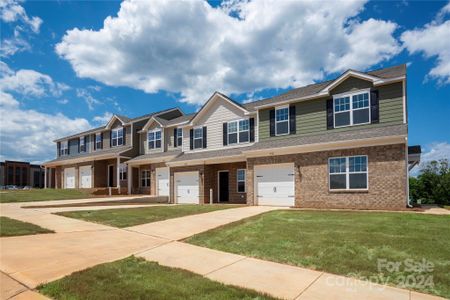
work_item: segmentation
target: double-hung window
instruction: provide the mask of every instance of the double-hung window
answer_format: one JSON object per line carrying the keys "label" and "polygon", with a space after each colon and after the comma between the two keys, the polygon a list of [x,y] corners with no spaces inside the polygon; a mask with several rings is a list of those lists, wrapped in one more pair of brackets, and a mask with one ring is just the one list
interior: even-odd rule
{"label": "double-hung window", "polygon": [[204,148],[203,147],[203,128],[195,128],[193,131],[193,136],[194,144],[193,142],[194,149]]}
{"label": "double-hung window", "polygon": [[282,135],[289,134],[289,107],[281,107],[275,109],[275,134],[278,135]]}
{"label": "double-hung window", "polygon": [[96,145],[95,149],[102,149],[102,134],[100,133],[96,133],[95,136],[95,147]]}
{"label": "double-hung window", "polygon": [[141,187],[150,187],[150,170],[142,170],[141,173]]}
{"label": "double-hung window", "polygon": [[123,145],[123,127],[119,127],[119,128],[112,129],[111,136],[111,144],[114,148],[114,146],[118,146]]}
{"label": "double-hung window", "polygon": [[334,128],[340,127],[371,123],[370,122],[370,96],[368,91],[363,92],[359,92],[337,96],[334,97]]}
{"label": "double-hung window", "polygon": [[247,190],[245,188],[246,174],[246,170],[244,169],[238,169],[237,172],[237,192],[242,193],[243,193]]}
{"label": "double-hung window", "polygon": [[182,146],[183,140],[183,129],[181,128],[177,128],[176,132],[176,136],[174,138],[176,139],[176,143],[177,147]]}
{"label": "double-hung window", "polygon": [[363,156],[336,157],[329,159],[329,186],[330,190],[356,190],[360,189],[364,190],[368,188],[368,167],[367,169],[368,161],[367,156],[363,155]]}
{"label": "double-hung window", "polygon": [[85,137],[80,137],[79,140],[79,145],[80,145],[79,149],[80,153],[82,152],[86,152],[86,150]]}
{"label": "double-hung window", "polygon": [[150,131],[148,134],[148,148],[151,149],[157,149],[161,148],[161,130],[153,130],[155,131]]}
{"label": "double-hung window", "polygon": [[69,154],[68,149],[68,141],[62,141],[60,144],[60,156],[64,156]]}
{"label": "double-hung window", "polygon": [[119,176],[120,180],[126,180],[127,178],[127,165],[123,163],[119,165]]}
{"label": "double-hung window", "polygon": [[228,122],[227,134],[228,136],[228,145],[233,144],[249,142],[250,132],[249,133],[250,130],[249,119],[243,119],[245,120],[240,120]]}

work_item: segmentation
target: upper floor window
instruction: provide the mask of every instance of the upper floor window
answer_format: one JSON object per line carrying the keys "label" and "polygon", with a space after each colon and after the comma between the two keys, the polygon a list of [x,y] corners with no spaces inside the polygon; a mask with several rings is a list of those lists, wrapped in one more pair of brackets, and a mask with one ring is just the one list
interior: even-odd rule
{"label": "upper floor window", "polygon": [[365,124],[370,123],[370,97],[369,92],[356,92],[358,93],[347,94],[334,97],[334,127],[341,127],[361,124]]}
{"label": "upper floor window", "polygon": [[367,189],[368,185],[368,179],[367,156],[362,156],[337,157],[329,159],[329,186],[330,190],[340,190],[363,189]]}
{"label": "upper floor window", "polygon": [[282,107],[280,108],[276,108],[275,111],[275,135],[282,135],[289,134],[289,107]]}
{"label": "upper floor window", "polygon": [[123,145],[123,127],[119,127],[119,128],[112,129],[111,134],[111,144],[113,147]]}
{"label": "upper floor window", "polygon": [[60,142],[60,154],[61,156],[68,155],[69,153],[68,145],[68,141],[64,141]]}
{"label": "upper floor window", "polygon": [[152,131],[148,132],[148,148],[151,149],[161,148],[161,130],[154,130],[156,131]]}
{"label": "upper floor window", "polygon": [[203,148],[203,128],[195,128],[193,131],[193,139],[194,149]]}
{"label": "upper floor window", "polygon": [[183,129],[181,128],[176,128],[176,134],[174,138],[176,139],[176,144],[174,145],[178,146],[182,146],[183,140]]}
{"label": "upper floor window", "polygon": [[82,152],[86,152],[86,143],[84,135],[83,137],[80,137],[79,140],[79,150],[80,154]]}
{"label": "upper floor window", "polygon": [[102,133],[96,133],[95,136],[95,149],[102,149]]}
{"label": "upper floor window", "polygon": [[247,119],[243,120],[228,122],[228,127],[227,131],[228,137],[228,144],[231,144],[244,143],[249,141],[250,134],[249,132],[250,130],[249,121],[250,120]]}
{"label": "upper floor window", "polygon": [[123,163],[122,162],[119,166],[119,176],[120,180],[126,180],[127,178],[127,165]]}

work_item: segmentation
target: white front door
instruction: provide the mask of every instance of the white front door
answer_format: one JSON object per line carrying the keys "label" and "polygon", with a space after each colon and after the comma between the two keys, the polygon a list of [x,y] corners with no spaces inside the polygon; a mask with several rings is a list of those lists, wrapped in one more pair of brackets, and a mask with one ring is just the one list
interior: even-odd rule
{"label": "white front door", "polygon": [[169,189],[170,191],[169,184],[169,169],[170,168],[167,167],[163,168],[156,168],[156,181],[157,195],[160,196],[169,196]]}
{"label": "white front door", "polygon": [[291,206],[294,206],[295,202],[295,181],[294,164],[276,164],[272,165],[255,166],[254,170],[256,194],[258,205]]}
{"label": "white front door", "polygon": [[175,183],[174,186],[176,203],[180,203],[187,204],[185,203],[195,204],[199,204],[199,172],[195,171],[196,172],[180,172],[174,174],[174,179]]}
{"label": "white front door", "polygon": [[91,166],[81,166],[79,169],[80,187],[81,188],[90,188],[92,187],[92,183],[91,178],[92,180]]}
{"label": "white front door", "polygon": [[64,171],[64,187],[67,189],[71,188],[75,188],[75,168],[65,168]]}

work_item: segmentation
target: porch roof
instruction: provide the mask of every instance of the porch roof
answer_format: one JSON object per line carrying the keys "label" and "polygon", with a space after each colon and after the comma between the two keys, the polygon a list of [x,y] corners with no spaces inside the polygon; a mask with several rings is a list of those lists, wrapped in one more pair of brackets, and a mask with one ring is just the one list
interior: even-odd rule
{"label": "porch roof", "polygon": [[173,159],[180,155],[182,153],[181,150],[175,150],[173,151],[153,153],[138,156],[132,159],[127,161],[128,164],[133,165],[138,165],[148,163],[161,162],[165,162]]}
{"label": "porch roof", "polygon": [[243,154],[243,149],[248,149],[252,146],[245,147],[241,147],[237,148],[214,150],[210,151],[202,151],[190,153],[184,153],[167,163],[168,165],[173,166],[193,165],[198,164],[202,164],[221,163],[221,160],[226,160],[228,162],[245,161],[245,157]]}

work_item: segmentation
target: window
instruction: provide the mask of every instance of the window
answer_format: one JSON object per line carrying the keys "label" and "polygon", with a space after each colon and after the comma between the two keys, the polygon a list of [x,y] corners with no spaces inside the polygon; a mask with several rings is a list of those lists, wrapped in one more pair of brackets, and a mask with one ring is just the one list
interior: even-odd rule
{"label": "window", "polygon": [[122,163],[122,164],[119,165],[119,176],[120,180],[126,180],[127,178],[127,165]]}
{"label": "window", "polygon": [[67,155],[69,154],[68,149],[68,141],[62,141],[60,144],[60,155],[63,156]]}
{"label": "window", "polygon": [[176,133],[175,140],[176,138],[176,143],[177,147],[182,146],[183,138],[183,132],[182,128],[177,128]]}
{"label": "window", "polygon": [[334,98],[334,127],[339,127],[370,123],[370,109],[369,92],[359,92],[357,93],[349,94],[341,96]]}
{"label": "window", "polygon": [[330,190],[341,190],[364,189],[368,188],[367,156],[352,156],[348,157],[329,158],[329,184]]}
{"label": "window", "polygon": [[78,151],[82,152],[86,152],[86,150],[85,137],[80,137],[79,140],[79,145],[80,145],[79,149],[81,149]]}
{"label": "window", "polygon": [[237,172],[237,192],[242,193],[243,193],[247,190],[245,188],[246,174],[246,170],[244,169],[238,169]]}
{"label": "window", "polygon": [[194,142],[194,149],[203,148],[203,128],[195,128],[193,134],[195,135],[193,136]]}
{"label": "window", "polygon": [[141,175],[141,187],[150,187],[150,170],[142,170]]}
{"label": "window", "polygon": [[228,122],[228,127],[227,131],[228,139],[228,144],[231,144],[244,143],[249,141],[249,137],[250,135],[249,131],[250,127],[248,118],[244,120],[240,120],[236,121]]}
{"label": "window", "polygon": [[289,134],[289,107],[285,107],[281,108],[276,108],[275,111],[275,133],[276,135],[280,135]]}
{"label": "window", "polygon": [[111,144],[114,148],[114,146],[118,146],[123,145],[123,127],[118,127],[120,128],[113,129],[111,135]]}
{"label": "window", "polygon": [[95,136],[95,143],[96,147],[94,148],[98,149],[102,149],[102,134],[100,133],[96,133]]}
{"label": "window", "polygon": [[150,149],[154,149],[161,148],[161,130],[153,130],[155,131],[150,131],[148,134],[148,148]]}

